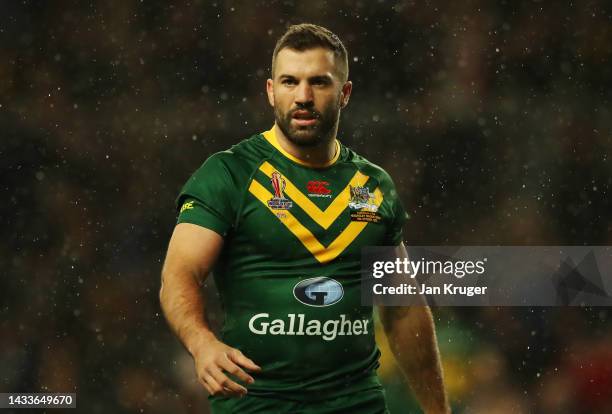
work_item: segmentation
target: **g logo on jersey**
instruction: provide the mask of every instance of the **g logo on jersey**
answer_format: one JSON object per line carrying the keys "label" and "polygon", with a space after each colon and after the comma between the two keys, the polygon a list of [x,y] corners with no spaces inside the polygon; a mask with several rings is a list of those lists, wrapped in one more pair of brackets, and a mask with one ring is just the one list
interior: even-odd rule
{"label": "g logo on jersey", "polygon": [[342,285],[337,281],[333,279],[325,277],[314,277],[298,282],[293,289],[293,294],[298,301],[306,305],[311,306],[320,307],[333,305],[341,300],[344,294]]}

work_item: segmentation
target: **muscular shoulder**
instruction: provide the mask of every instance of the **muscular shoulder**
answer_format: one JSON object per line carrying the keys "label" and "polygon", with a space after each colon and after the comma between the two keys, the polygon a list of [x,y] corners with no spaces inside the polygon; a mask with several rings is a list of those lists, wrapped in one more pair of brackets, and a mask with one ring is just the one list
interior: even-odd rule
{"label": "muscular shoulder", "polygon": [[382,167],[370,161],[364,157],[358,154],[354,151],[347,148],[349,152],[347,159],[355,164],[359,170],[367,176],[375,178],[383,187],[394,188],[393,180],[386,170]]}
{"label": "muscular shoulder", "polygon": [[215,153],[206,159],[202,165],[193,176],[192,179],[199,180],[205,176],[209,179],[216,175],[221,175],[223,179],[238,183],[243,178],[248,178],[252,172],[263,160],[269,156],[269,148],[265,144],[261,135],[256,134],[238,143],[227,150]]}
{"label": "muscular shoulder", "polygon": [[[218,152],[208,157],[205,161],[191,176],[182,188],[176,201],[177,209],[181,214],[179,220],[201,225],[213,229],[223,236],[235,221],[236,213],[239,209],[242,195],[247,187],[246,183],[263,160],[267,157],[266,148],[262,143],[263,138],[257,134],[224,151]],[[183,211],[184,204],[187,199],[191,204]],[[197,217],[195,216],[196,206],[201,207]]]}

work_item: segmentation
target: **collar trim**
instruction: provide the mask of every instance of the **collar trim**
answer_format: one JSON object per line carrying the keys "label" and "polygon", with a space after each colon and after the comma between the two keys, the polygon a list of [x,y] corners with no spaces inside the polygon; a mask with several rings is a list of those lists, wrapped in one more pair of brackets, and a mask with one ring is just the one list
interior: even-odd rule
{"label": "collar trim", "polygon": [[328,167],[332,165],[339,159],[340,155],[340,145],[339,141],[335,138],[335,153],[334,157],[326,163],[322,164],[318,164],[309,162],[298,158],[289,153],[281,147],[276,136],[274,125],[271,129],[262,133],[263,137],[275,148],[283,155],[287,158],[296,163],[306,167],[315,168],[323,168]]}

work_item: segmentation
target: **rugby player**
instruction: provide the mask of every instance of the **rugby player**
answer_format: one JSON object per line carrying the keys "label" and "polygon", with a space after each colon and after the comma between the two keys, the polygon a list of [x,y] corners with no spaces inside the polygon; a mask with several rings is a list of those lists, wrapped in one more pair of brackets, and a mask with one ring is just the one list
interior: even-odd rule
{"label": "rugby player", "polygon": [[[388,174],[336,140],[340,111],[348,104],[352,89],[348,76],[348,53],[338,37],[325,28],[310,24],[293,25],[278,41],[273,54],[271,78],[267,80],[267,96],[276,116],[273,127],[207,159],[185,184],[177,200],[178,221],[171,238],[162,273],[161,305],[170,326],[194,358],[198,379],[209,394],[213,413],[388,413],[382,388],[376,373],[380,353],[374,339],[373,308],[360,305],[360,248],[370,245],[397,246],[399,256],[405,254],[402,242],[402,228],[406,215]],[[379,313],[394,354],[425,413],[450,413],[444,389],[432,317],[427,306],[405,308],[380,307]],[[206,321],[201,285],[212,271],[225,315],[224,326],[217,337]]]}

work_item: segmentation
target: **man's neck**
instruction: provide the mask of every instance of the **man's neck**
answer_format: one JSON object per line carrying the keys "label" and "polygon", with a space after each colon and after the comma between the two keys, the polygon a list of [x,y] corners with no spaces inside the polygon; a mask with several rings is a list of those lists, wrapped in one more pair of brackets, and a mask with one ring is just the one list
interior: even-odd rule
{"label": "man's neck", "polygon": [[310,147],[300,146],[296,145],[287,138],[276,123],[273,128],[279,146],[285,151],[294,157],[306,163],[314,165],[327,166],[336,157],[336,153],[339,149],[336,142],[335,133],[333,134],[334,138],[322,143],[319,145]]}

